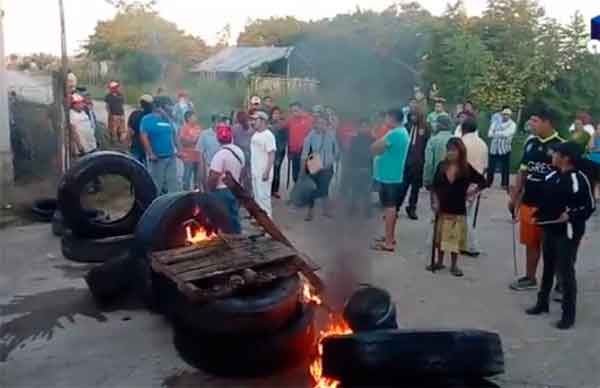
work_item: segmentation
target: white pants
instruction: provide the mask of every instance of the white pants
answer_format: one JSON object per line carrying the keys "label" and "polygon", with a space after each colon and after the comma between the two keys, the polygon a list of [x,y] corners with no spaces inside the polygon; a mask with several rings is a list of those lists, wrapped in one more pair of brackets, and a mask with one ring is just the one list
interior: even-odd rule
{"label": "white pants", "polygon": [[475,210],[477,201],[477,197],[471,201],[467,201],[466,205],[467,207],[467,215],[466,219],[467,223],[467,235],[466,248],[467,252],[474,253],[480,253],[480,247],[478,239],[478,235],[477,230],[473,227],[473,223],[475,216]]}
{"label": "white pants", "polygon": [[273,177],[266,181],[263,181],[262,176],[252,176],[252,184],[254,199],[257,203],[267,214],[272,219],[271,190]]}

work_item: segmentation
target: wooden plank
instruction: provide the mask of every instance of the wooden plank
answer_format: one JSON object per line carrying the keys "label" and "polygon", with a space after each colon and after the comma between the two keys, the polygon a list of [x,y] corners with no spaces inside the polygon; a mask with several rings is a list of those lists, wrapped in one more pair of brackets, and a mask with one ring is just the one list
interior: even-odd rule
{"label": "wooden plank", "polygon": [[281,250],[268,256],[260,255],[249,255],[245,252],[243,257],[240,257],[238,261],[226,267],[221,266],[219,270],[212,267],[210,271],[203,270],[191,271],[183,273],[177,275],[178,278],[184,281],[202,280],[203,279],[234,273],[243,269],[250,268],[266,264],[291,258],[296,256],[296,252],[288,249]]}
{"label": "wooden plank", "polygon": [[[175,273],[180,273],[195,270],[203,269],[207,271],[212,270],[209,268],[219,269],[219,268],[234,264],[240,257],[257,252],[267,255],[275,251],[288,250],[292,256],[297,253],[295,251],[279,242],[272,240],[268,242],[264,242],[256,247],[244,247],[233,249],[223,252],[218,252],[202,257],[197,258],[183,262],[178,262],[169,266],[169,270]],[[234,251],[243,251],[238,254]]]}

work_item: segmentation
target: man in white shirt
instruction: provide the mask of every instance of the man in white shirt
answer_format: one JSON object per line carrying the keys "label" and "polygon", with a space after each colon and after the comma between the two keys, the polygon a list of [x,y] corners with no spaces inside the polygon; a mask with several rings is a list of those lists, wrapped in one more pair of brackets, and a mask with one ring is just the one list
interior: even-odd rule
{"label": "man in white shirt", "polygon": [[255,131],[251,139],[250,149],[251,159],[251,173],[254,198],[260,207],[272,218],[271,191],[273,176],[273,170],[276,147],[276,141],[272,132],[268,129],[269,121],[268,115],[262,111],[256,111],[251,117],[251,122]]}
{"label": "man in white shirt", "polygon": [[[467,151],[467,162],[480,174],[484,175],[488,165],[488,148],[485,142],[477,135],[477,124],[475,120],[471,118],[467,118],[462,125],[462,140]],[[465,254],[475,257],[480,254],[480,247],[475,227],[475,222],[478,204],[480,197],[476,196],[467,198],[467,241]]]}
{"label": "man in white shirt", "polygon": [[71,136],[71,146],[73,157],[79,157],[94,151],[97,149],[97,143],[93,127],[90,118],[84,109],[85,107],[85,99],[78,94],[72,94],[71,100],[70,120],[72,129]]}
{"label": "man in white shirt", "polygon": [[207,184],[208,190],[214,194],[221,202],[230,222],[226,229],[221,231],[230,234],[241,234],[241,225],[239,213],[239,204],[235,196],[227,187],[223,181],[225,175],[228,171],[236,181],[239,182],[242,169],[245,164],[244,153],[240,148],[233,144],[233,135],[231,127],[225,124],[219,124],[216,128],[216,133],[217,139],[221,145],[220,150],[216,152],[210,164],[210,170]]}
{"label": "man in white shirt", "polygon": [[511,119],[512,111],[506,106],[500,114],[499,118],[496,113],[492,120],[491,126],[489,130],[489,136],[491,140],[490,147],[489,167],[488,176],[488,186],[492,185],[497,167],[500,166],[502,178],[501,184],[503,189],[508,190],[509,182],[510,166],[512,143],[512,139],[516,132],[516,123]]}

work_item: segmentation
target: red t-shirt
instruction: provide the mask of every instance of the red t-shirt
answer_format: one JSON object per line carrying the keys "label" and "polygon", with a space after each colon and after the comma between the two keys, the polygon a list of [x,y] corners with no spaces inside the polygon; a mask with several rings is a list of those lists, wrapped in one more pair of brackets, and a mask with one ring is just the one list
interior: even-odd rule
{"label": "red t-shirt", "polygon": [[338,126],[337,135],[341,146],[344,150],[348,150],[351,142],[352,138],[357,135],[357,129],[352,121],[344,121]]}
{"label": "red t-shirt", "polygon": [[180,134],[179,134],[181,145],[181,159],[185,162],[196,162],[200,161],[200,152],[196,147],[202,128],[198,125],[193,125],[185,124],[180,130]]}
{"label": "red t-shirt", "polygon": [[298,154],[302,152],[304,141],[307,135],[312,127],[313,123],[313,117],[309,114],[305,113],[298,116],[290,116],[283,127],[288,128],[289,132],[289,139],[288,148],[290,153],[294,154]]}
{"label": "red t-shirt", "polygon": [[376,140],[378,140],[382,138],[389,132],[391,128],[387,125],[384,123],[374,132],[374,136]]}

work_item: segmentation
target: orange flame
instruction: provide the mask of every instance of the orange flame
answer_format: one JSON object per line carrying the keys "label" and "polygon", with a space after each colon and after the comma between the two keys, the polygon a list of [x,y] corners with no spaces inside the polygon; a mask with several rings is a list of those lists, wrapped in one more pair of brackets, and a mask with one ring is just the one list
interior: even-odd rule
{"label": "orange flame", "polygon": [[352,334],[352,330],[340,315],[329,314],[329,321],[325,329],[320,331],[320,334],[318,342],[318,354],[315,360],[311,364],[309,368],[310,373],[315,382],[314,388],[337,388],[341,385],[339,381],[323,376],[323,367],[322,363],[323,347],[322,342],[324,338],[334,335]]}
{"label": "orange flame", "polygon": [[192,227],[190,226],[186,226],[186,241],[192,244],[197,244],[203,241],[209,240],[213,238],[213,235],[209,235],[206,230],[202,228],[197,228],[193,233],[192,231]]}
{"label": "orange flame", "polygon": [[321,298],[316,294],[315,294],[310,285],[308,282],[305,282],[303,286],[302,295],[305,302],[309,303],[313,303],[316,305],[320,305],[323,303]]}

